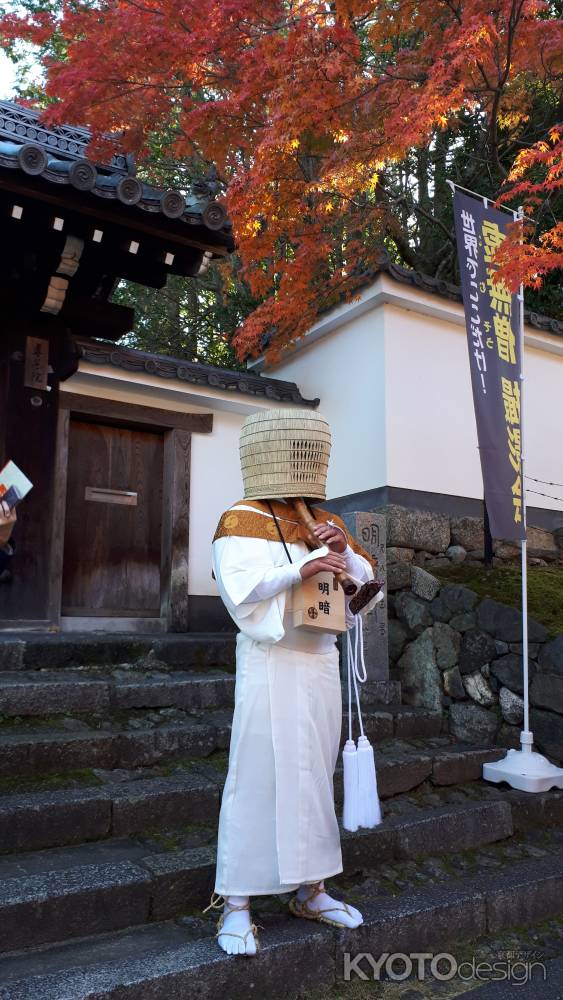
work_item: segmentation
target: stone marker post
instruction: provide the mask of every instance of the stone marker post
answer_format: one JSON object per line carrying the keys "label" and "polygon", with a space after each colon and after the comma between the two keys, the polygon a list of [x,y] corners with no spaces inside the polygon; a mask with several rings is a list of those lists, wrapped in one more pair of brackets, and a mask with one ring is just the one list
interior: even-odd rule
{"label": "stone marker post", "polygon": [[[352,512],[341,515],[347,528],[365,550],[377,560],[376,578],[382,582],[385,596],[364,618],[364,652],[368,681],[380,681],[387,682],[389,678],[387,604],[386,537],[386,517],[384,513],[364,512]],[[346,671],[346,638],[345,633],[342,638],[343,663]]]}

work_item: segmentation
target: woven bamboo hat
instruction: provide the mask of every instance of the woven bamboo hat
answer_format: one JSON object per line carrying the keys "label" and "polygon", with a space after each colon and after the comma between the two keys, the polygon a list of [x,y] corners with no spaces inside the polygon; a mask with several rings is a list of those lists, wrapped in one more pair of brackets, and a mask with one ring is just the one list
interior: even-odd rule
{"label": "woven bamboo hat", "polygon": [[303,409],[270,409],[251,414],[243,423],[240,436],[240,455],[245,494],[245,499],[304,497],[322,500],[326,499],[326,481],[331,445],[330,428],[325,418],[315,411]]}

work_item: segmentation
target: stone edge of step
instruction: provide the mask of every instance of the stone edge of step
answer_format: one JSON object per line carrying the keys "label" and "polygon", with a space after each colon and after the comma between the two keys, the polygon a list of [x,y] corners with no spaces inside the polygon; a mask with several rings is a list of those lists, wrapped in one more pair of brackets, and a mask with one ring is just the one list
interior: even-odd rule
{"label": "stone edge of step", "polygon": [[261,932],[261,947],[257,956],[248,962],[224,955],[211,938],[188,940],[178,948],[100,964],[68,966],[61,971],[0,984],[0,1000],[62,1000],[177,1000],[201,986],[205,996],[212,996],[227,988],[230,1000],[246,1000],[250,989],[255,996],[267,992],[274,998],[288,998],[315,985],[328,988],[342,982],[343,964],[371,954],[375,960],[385,952],[411,952],[446,947],[514,926],[544,921],[563,912],[563,856],[556,863],[552,857],[545,862],[522,862],[496,880],[489,872],[459,882],[368,904],[361,927],[352,932],[290,923],[289,919]]}

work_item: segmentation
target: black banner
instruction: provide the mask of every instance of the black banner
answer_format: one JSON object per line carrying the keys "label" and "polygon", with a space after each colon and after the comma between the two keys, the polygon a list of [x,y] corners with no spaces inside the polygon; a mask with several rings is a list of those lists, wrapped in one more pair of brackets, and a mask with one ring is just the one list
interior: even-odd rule
{"label": "black banner", "polygon": [[518,540],[525,538],[523,507],[523,486],[521,457],[520,356],[520,303],[516,294],[511,294],[504,282],[494,282],[495,266],[491,263],[496,249],[504,239],[511,217],[456,189],[454,197],[454,214],[468,343],[472,385],[485,498],[489,515],[492,536],[497,539]]}

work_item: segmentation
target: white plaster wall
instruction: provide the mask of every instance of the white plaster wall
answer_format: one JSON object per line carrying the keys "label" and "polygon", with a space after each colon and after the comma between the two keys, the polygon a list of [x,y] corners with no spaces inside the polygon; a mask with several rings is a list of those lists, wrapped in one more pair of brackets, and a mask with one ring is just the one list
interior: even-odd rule
{"label": "white plaster wall", "polygon": [[327,482],[327,496],[332,499],[384,485],[386,481],[385,412],[385,346],[382,308],[376,308],[353,318],[349,323],[316,340],[267,374],[296,382],[305,398],[321,398],[318,409],[329,422],[332,436],[331,458]]}
{"label": "white plaster wall", "polygon": [[[482,499],[483,489],[470,378],[466,334],[463,326],[393,305],[385,305],[385,323],[387,450],[387,483],[391,486]],[[528,475],[563,484],[563,355],[533,348],[528,342],[525,346],[525,380],[524,391],[525,451]],[[527,505],[563,511],[563,503],[530,493]],[[528,487],[563,497],[563,490],[530,483]]]}
{"label": "white plaster wall", "polygon": [[211,549],[212,539],[219,519],[224,510],[243,497],[243,489],[239,458],[239,436],[243,415],[215,410],[212,434],[192,434],[190,512],[190,544],[188,570],[189,576],[189,593],[195,595],[217,595],[218,591],[211,577]]}
{"label": "white plaster wall", "polygon": [[482,497],[481,477],[471,390],[467,345],[464,328],[447,321],[388,304],[384,307],[385,325],[387,397],[387,484],[396,487],[475,498]]}

